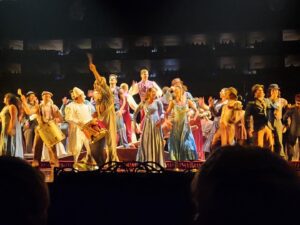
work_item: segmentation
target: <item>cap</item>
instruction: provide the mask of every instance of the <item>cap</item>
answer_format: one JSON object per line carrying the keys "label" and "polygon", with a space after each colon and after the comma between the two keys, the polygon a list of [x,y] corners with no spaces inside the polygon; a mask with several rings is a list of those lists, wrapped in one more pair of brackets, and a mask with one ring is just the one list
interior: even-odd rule
{"label": "cap", "polygon": [[42,96],[46,94],[49,94],[52,98],[53,94],[51,92],[47,91],[43,91],[41,95]]}
{"label": "cap", "polygon": [[32,91],[28,91],[26,94],[26,96],[28,96],[32,94],[36,94]]}
{"label": "cap", "polygon": [[77,87],[74,87],[73,90],[73,94],[74,98],[78,98],[76,97],[81,96],[84,98],[86,97],[83,91]]}
{"label": "cap", "polygon": [[280,89],[278,85],[279,84],[270,84],[268,88],[269,89]]}
{"label": "cap", "polygon": [[257,91],[257,89],[261,88],[264,89],[264,85],[258,84],[256,84],[252,86],[251,90],[253,94]]}

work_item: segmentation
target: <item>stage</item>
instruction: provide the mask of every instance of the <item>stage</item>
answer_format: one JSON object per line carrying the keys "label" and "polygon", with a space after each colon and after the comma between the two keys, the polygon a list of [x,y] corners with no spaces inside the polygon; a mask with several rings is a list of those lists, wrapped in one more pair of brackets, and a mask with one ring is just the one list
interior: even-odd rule
{"label": "stage", "polygon": [[[205,161],[197,161],[199,160],[191,161],[182,161],[178,162],[169,160],[169,153],[165,151],[164,154],[165,154],[166,164],[166,170],[177,170],[181,171],[192,170],[198,170],[200,167],[204,162]],[[120,162],[126,162],[127,167],[128,166],[134,166],[134,164],[136,160],[137,148],[117,148],[117,152]],[[72,155],[67,155],[65,156],[59,157],[60,167],[65,168],[69,168],[73,167],[73,163],[74,163]],[[50,164],[46,161],[42,161],[40,168],[43,169],[50,168]],[[30,162],[32,161],[33,155],[34,154],[25,154],[25,159]],[[85,154],[84,150],[81,155],[81,159]]]}
{"label": "stage", "polygon": [[[169,154],[166,150],[165,152],[166,166],[165,170],[178,171],[194,171],[198,170],[205,161],[193,160],[195,161],[171,161],[169,158]],[[123,162],[127,164],[125,165],[130,167],[130,166],[134,167],[136,162],[136,160],[137,148],[117,148],[117,152],[120,162]],[[73,166],[73,156],[71,155],[67,155],[59,158],[60,166],[62,168],[72,168]],[[292,162],[288,162],[291,166],[293,168],[298,172],[300,172],[300,161],[290,161]],[[46,161],[42,161],[40,168],[45,169],[50,168],[50,163]],[[25,154],[25,159],[31,162],[33,157],[33,154]],[[81,159],[85,154],[84,150],[81,155]]]}

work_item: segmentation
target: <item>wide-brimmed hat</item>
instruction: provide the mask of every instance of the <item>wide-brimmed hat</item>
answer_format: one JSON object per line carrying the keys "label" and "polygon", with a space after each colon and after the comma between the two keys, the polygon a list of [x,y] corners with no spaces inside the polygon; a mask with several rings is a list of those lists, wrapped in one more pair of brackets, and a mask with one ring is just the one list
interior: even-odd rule
{"label": "wide-brimmed hat", "polygon": [[74,87],[73,89],[73,93],[72,93],[75,99],[76,98],[79,96],[82,96],[84,99],[86,97],[83,91],[77,87]]}
{"label": "wide-brimmed hat", "polygon": [[41,95],[42,96],[46,94],[49,94],[52,98],[53,94],[49,91],[43,91]]}
{"label": "wide-brimmed hat", "polygon": [[256,84],[252,86],[251,90],[253,94],[257,91],[257,89],[261,88],[264,89],[264,85],[258,84]]}

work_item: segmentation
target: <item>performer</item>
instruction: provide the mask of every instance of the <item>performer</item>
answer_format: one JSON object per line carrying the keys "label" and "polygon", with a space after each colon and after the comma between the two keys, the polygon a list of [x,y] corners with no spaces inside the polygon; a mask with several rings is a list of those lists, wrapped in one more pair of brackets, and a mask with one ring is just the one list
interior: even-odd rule
{"label": "performer", "polygon": [[168,86],[164,86],[162,90],[163,94],[162,95],[159,99],[162,103],[164,108],[164,111],[166,111],[168,107],[169,103],[172,99],[172,94],[170,92],[170,88]]}
{"label": "performer", "polygon": [[[289,127],[288,131],[287,150],[288,161],[294,160],[298,162],[299,158],[294,159],[296,155],[297,156],[299,157],[299,151],[297,155],[295,151],[295,146],[298,139],[298,151],[300,148],[300,93],[296,95],[295,96],[295,105],[288,108],[283,117],[283,120],[285,124]],[[290,120],[290,125],[288,122],[289,118]]]}
{"label": "performer", "polygon": [[198,157],[199,160],[205,160],[205,155],[203,151],[203,135],[202,130],[201,117],[200,112],[198,115],[196,119],[195,120],[193,119],[195,112],[194,110],[189,110],[190,115],[189,116],[189,123],[191,127],[193,136],[195,141]]}
{"label": "performer", "polygon": [[149,87],[154,87],[157,91],[157,97],[159,97],[162,95],[162,91],[160,87],[156,84],[156,82],[148,80],[149,76],[149,73],[147,69],[143,69],[140,71],[141,81],[137,83],[135,80],[129,90],[129,94],[133,96],[134,95],[139,94],[141,102],[143,102],[145,99],[147,89],[151,88]]}
{"label": "performer", "polygon": [[275,153],[280,155],[282,158],[287,159],[287,158],[284,151],[283,144],[283,134],[282,115],[282,110],[287,107],[288,103],[286,99],[280,97],[280,89],[278,85],[279,84],[270,84],[268,88],[268,103],[270,107],[268,111],[268,117],[270,122],[274,129],[273,128],[274,144],[274,151]]}
{"label": "performer", "polygon": [[[236,144],[236,140],[235,138],[237,134],[236,125],[241,119],[244,116],[242,108],[243,107],[241,102],[237,100],[238,94],[237,90],[233,87],[229,87],[226,91],[226,97],[228,100],[227,104],[223,105],[220,121],[220,129],[219,127],[221,134],[221,145],[223,146],[228,145],[232,145]],[[245,132],[244,135],[246,135]]]}
{"label": "performer", "polygon": [[[36,114],[37,118],[38,124],[49,123],[47,122],[53,121],[57,123],[61,122],[63,119],[61,114],[57,106],[53,103],[52,99],[51,99],[53,95],[51,92],[47,91],[43,91],[41,95],[42,95],[42,102],[38,105],[37,103],[34,108],[30,109],[27,104],[25,96],[21,97],[24,109],[27,115],[28,114]],[[35,135],[33,147],[34,157],[32,164],[33,167],[37,167],[40,165],[43,149],[43,147],[39,145],[42,141],[40,137],[40,135],[37,129],[35,129]],[[56,145],[55,145],[51,147],[50,146],[46,146],[50,159],[50,165],[55,167],[59,167],[59,161],[58,161]],[[63,145],[60,146],[63,147]]]}
{"label": "performer", "polygon": [[140,103],[134,114],[134,121],[136,121],[136,117],[140,110],[143,109],[145,113],[144,125],[143,128],[138,149],[136,160],[144,162],[147,161],[151,161],[155,162],[159,164],[163,167],[166,167],[164,156],[164,147],[163,136],[161,126],[164,117],[163,104],[158,100],[156,100],[156,89],[152,87],[147,90],[145,98],[145,101]]}
{"label": "performer", "polygon": [[[98,117],[104,124],[108,131],[108,133],[105,139],[107,147],[107,161],[119,161],[116,150],[117,144],[117,137],[116,116],[114,106],[114,96],[106,82],[105,77],[101,76],[98,72],[95,65],[90,62],[89,67],[93,74],[95,78],[94,87],[94,99],[96,103],[96,108]],[[93,156],[98,164],[101,160],[101,151],[92,151]]]}
{"label": "performer", "polygon": [[138,106],[135,102],[131,95],[128,94],[128,86],[126,83],[122,83],[120,86],[120,87],[123,91],[124,95],[125,106],[123,110],[123,118],[126,128],[126,134],[128,142],[131,143],[132,141],[132,129],[133,129],[131,125],[132,121],[131,119],[130,108],[135,111]]}
{"label": "performer", "polygon": [[128,142],[126,134],[126,129],[123,118],[123,113],[126,102],[124,94],[122,89],[119,89],[121,88],[117,86],[117,75],[113,74],[110,74],[109,77],[109,82],[110,88],[114,96],[114,105],[116,113],[117,133],[117,143],[124,146],[124,147],[128,147]]}
{"label": "performer", "polygon": [[70,141],[68,132],[69,128],[69,124],[68,123],[65,119],[65,110],[67,105],[74,101],[74,98],[72,92],[74,91],[72,90],[69,91],[71,98],[72,99],[68,99],[65,95],[62,99],[62,104],[60,108],[60,111],[63,117],[63,121],[61,122],[60,127],[62,131],[65,135],[66,137],[62,142],[64,146],[68,153],[70,153],[70,150],[68,148],[70,145]]}
{"label": "performer", "polygon": [[[65,119],[69,124],[69,138],[68,147],[69,151],[73,154],[74,158],[74,163],[73,167],[76,169],[80,169],[81,165],[78,162],[79,158],[83,145],[84,145],[87,152],[85,159],[88,169],[93,169],[94,165],[94,161],[92,156],[91,151],[90,141],[82,131],[82,127],[93,119],[92,115],[94,111],[91,105],[84,104],[85,98],[85,93],[80,89],[74,86],[73,93],[74,101],[68,104],[65,109]],[[102,160],[102,164],[105,162]]]}
{"label": "performer", "polygon": [[[148,80],[149,76],[149,73],[147,69],[143,69],[140,71],[141,81],[137,83],[138,82],[133,81],[132,85],[129,90],[129,94],[133,96],[137,94],[138,93],[140,97],[140,101],[143,102],[144,102],[146,94],[147,89],[151,88],[149,87],[154,87],[157,91],[157,97],[159,97],[162,95],[162,91],[160,87],[156,84],[156,82]],[[143,110],[140,111],[141,119],[141,125],[143,125],[143,120],[144,114]]]}
{"label": "performer", "polygon": [[198,97],[197,100],[197,108],[199,112],[199,116],[201,119],[201,123],[203,140],[203,144],[204,144],[212,127],[213,121],[211,120],[212,116],[208,106],[205,104],[205,100],[204,97]]}
{"label": "performer", "polygon": [[200,99],[199,105],[205,109],[210,110],[211,114],[213,117],[213,123],[206,140],[203,148],[206,155],[207,157],[211,152],[213,140],[213,139],[218,140],[220,137],[220,132],[216,133],[219,129],[219,123],[222,111],[222,107],[227,103],[226,94],[226,89],[228,88],[223,88],[219,93],[219,97],[221,98],[216,100],[211,97],[208,100],[208,106],[204,103],[204,99]]}
{"label": "performer", "polygon": [[[193,119],[189,120],[190,125],[192,129],[192,133],[195,141],[198,157],[199,159],[204,160],[205,158],[205,156],[203,150],[203,137],[202,128],[201,119],[199,116],[199,111],[196,119],[194,121]],[[193,97],[191,93],[189,92],[188,91],[187,87],[180,78],[174,78],[171,83],[172,85],[173,86],[169,89],[172,91],[174,90],[173,88],[177,86],[181,87],[184,91],[183,97],[183,101],[190,100],[195,105],[193,106],[197,108],[197,103]],[[191,111],[190,109],[189,114],[192,118],[195,114],[195,113],[192,109]]]}
{"label": "performer", "polygon": [[260,147],[266,147],[273,151],[274,140],[272,134],[272,125],[268,122],[268,118],[267,111],[270,106],[263,96],[265,96],[264,91],[264,86],[260,84],[255,84],[252,88],[252,93],[254,97],[254,101],[248,102],[245,112],[245,124],[247,131],[248,138],[253,138],[256,145]]}
{"label": "performer", "polygon": [[[25,111],[26,116],[25,114],[24,118],[25,120],[23,124],[23,131],[25,142],[25,153],[31,153],[32,151],[33,142],[34,138],[34,131],[36,127],[38,124],[36,118],[34,118],[34,115],[27,115]],[[30,110],[34,108],[38,100],[34,92],[33,91],[29,91],[26,93],[27,103],[27,104]]]}
{"label": "performer", "polygon": [[165,118],[167,118],[173,109],[172,128],[168,142],[168,147],[170,154],[170,159],[178,161],[187,160],[194,160],[198,159],[198,157],[195,142],[189,123],[188,118],[188,113],[189,107],[193,109],[195,113],[193,120],[196,120],[198,116],[198,111],[195,106],[193,102],[184,98],[184,89],[180,86],[176,86],[174,89],[174,99],[170,103],[166,113],[165,114]]}
{"label": "performer", "polygon": [[6,155],[23,158],[23,153],[22,136],[21,125],[18,119],[20,112],[20,105],[19,101],[15,95],[11,93],[7,93],[4,97],[3,103],[6,104],[0,113],[1,130],[0,143],[0,155]]}
{"label": "performer", "polygon": [[188,93],[187,87],[180,78],[174,78],[171,83],[172,88],[173,87],[180,86],[183,88],[184,92],[184,97],[190,100],[193,100],[193,97],[191,93],[189,91]]}

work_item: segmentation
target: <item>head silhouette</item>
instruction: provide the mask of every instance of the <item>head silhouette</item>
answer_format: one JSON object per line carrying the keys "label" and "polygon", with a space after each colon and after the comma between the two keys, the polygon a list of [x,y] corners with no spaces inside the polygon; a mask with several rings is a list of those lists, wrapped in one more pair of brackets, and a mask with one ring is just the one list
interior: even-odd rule
{"label": "head silhouette", "polygon": [[1,199],[0,224],[13,225],[21,224],[28,225],[42,225],[46,224],[49,201],[49,197],[47,185],[45,184],[43,175],[24,160],[18,158],[6,156],[0,156],[0,177],[1,183],[0,187]]}
{"label": "head silhouette", "polygon": [[195,223],[203,225],[221,225],[225,224],[238,225],[253,224],[257,225],[270,224],[293,224],[294,216],[292,215],[297,215],[297,207],[299,200],[300,193],[299,182],[296,172],[283,160],[266,149],[255,147],[227,146],[219,149],[207,160],[201,168],[200,172],[196,174],[192,183],[193,199],[196,209]]}

